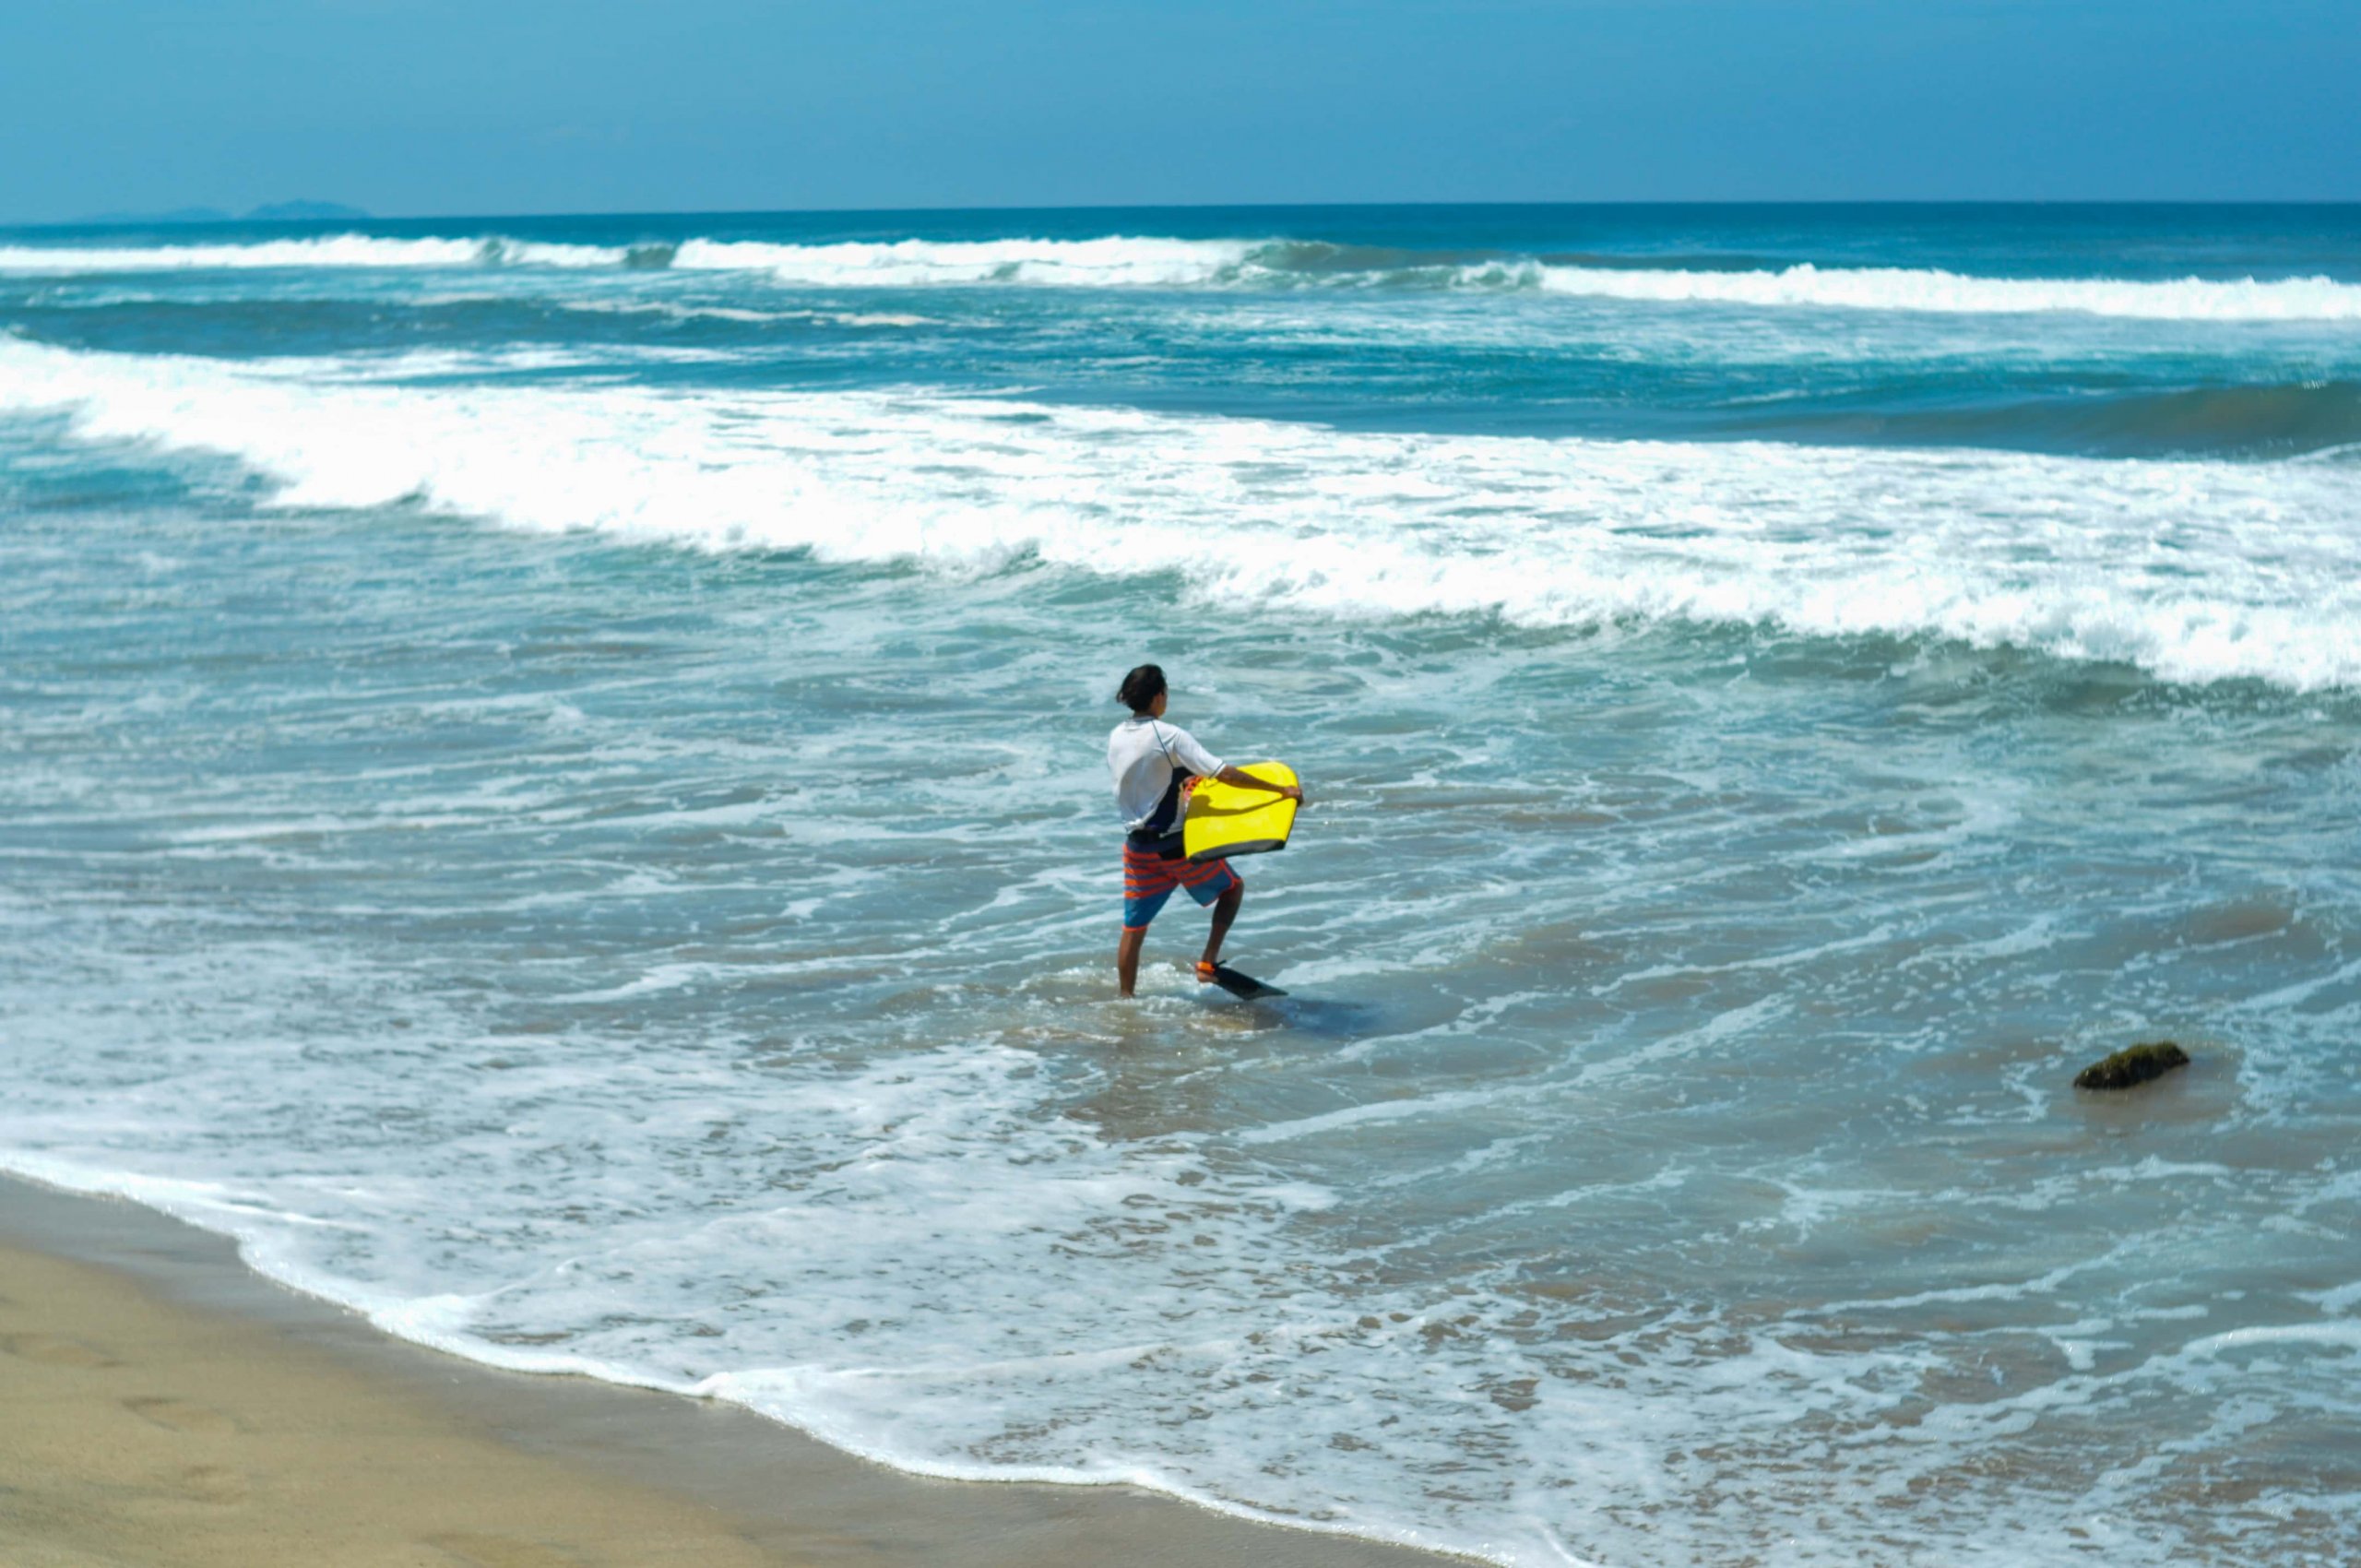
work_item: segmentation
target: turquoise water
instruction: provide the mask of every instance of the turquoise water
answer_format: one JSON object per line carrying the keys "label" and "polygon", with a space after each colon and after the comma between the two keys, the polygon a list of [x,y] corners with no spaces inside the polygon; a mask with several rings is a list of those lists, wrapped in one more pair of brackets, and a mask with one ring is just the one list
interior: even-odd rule
{"label": "turquoise water", "polygon": [[[240,1237],[255,1265],[466,1356],[712,1393],[916,1470],[1145,1482],[1240,1511],[1536,1563],[2342,1563],[2361,1545],[2361,1186],[2354,1026],[2361,1016],[2361,213],[2353,208],[1426,209],[441,220],[366,227],[0,233],[0,1164],[71,1185],[123,1192]],[[1118,833],[1101,759],[1114,679],[1144,657],[1172,671],[1175,717],[1227,755],[1293,761],[1315,797],[1288,851],[1252,861],[1234,959],[1292,995],[1248,1007],[1193,986],[1194,910],[1158,923],[1138,1005],[1112,999]],[[2196,1065],[2119,1102],[2066,1087],[2095,1055],[2169,1035]]]}

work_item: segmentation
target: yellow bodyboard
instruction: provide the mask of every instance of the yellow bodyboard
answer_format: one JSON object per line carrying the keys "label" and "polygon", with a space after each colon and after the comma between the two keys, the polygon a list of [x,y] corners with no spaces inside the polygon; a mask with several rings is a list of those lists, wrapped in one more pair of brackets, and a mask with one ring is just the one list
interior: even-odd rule
{"label": "yellow bodyboard", "polygon": [[[1215,778],[1204,778],[1192,789],[1183,822],[1184,854],[1194,862],[1284,849],[1299,810],[1297,801],[1270,792],[1224,784]],[[1286,765],[1273,761],[1242,766],[1241,771],[1283,785],[1296,785],[1298,776]]]}

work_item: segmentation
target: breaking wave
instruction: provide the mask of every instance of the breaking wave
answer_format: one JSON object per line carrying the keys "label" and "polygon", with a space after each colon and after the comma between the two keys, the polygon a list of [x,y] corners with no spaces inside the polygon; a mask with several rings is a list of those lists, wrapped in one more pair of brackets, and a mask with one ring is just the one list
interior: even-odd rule
{"label": "breaking wave", "polygon": [[282,481],[282,505],[358,508],[409,500],[535,530],[593,529],[710,549],[791,549],[845,562],[916,561],[955,572],[993,570],[1021,559],[1103,575],[1173,574],[1196,593],[1347,618],[1475,613],[1537,626],[1678,621],[1771,625],[1805,635],[1928,636],[2135,665],[2175,683],[2250,677],[2296,690],[2361,685],[2361,474],[2353,464],[2108,461],[2015,453],[1352,433],[1291,423],[886,392],[668,391],[646,387],[407,385],[383,362],[286,361],[243,366],[0,343],[0,409],[69,409],[79,434],[228,452]]}
{"label": "breaking wave", "polygon": [[447,268],[507,265],[582,268],[629,266],[632,248],[518,241],[501,237],[397,239],[351,234],[243,243],[98,246],[0,245],[0,274],[73,275],[185,271],[315,268]]}
{"label": "breaking wave", "polygon": [[2131,319],[2205,322],[2361,321],[2361,285],[2323,277],[2163,279],[1979,277],[1934,268],[1815,267],[1663,267],[1590,257],[1573,265],[1533,257],[1358,247],[1305,241],[1137,237],[797,244],[699,238],[610,245],[545,243],[504,237],[388,238],[353,234],[243,243],[101,246],[0,245],[0,274],[58,276],[219,269],[540,267],[572,269],[719,271],[760,275],[794,287],[912,289],[991,286],[1235,290],[1342,289],[1521,292],[1657,303],[1975,315],[2070,313]]}
{"label": "breaking wave", "polygon": [[2361,286],[2318,277],[2273,280],[2185,279],[2161,281],[1972,277],[1939,269],[1824,268],[1806,264],[1776,271],[1704,272],[1554,267],[1537,268],[1536,283],[1548,292],[1636,301],[1983,315],[2063,312],[2149,320],[2227,321],[2361,320]]}
{"label": "breaking wave", "polygon": [[682,270],[761,271],[790,283],[836,287],[912,287],[994,283],[1096,287],[1200,287],[1240,283],[1265,245],[1252,242],[1111,237],[1079,241],[1015,240],[943,242],[914,240],[871,244],[800,244],[692,240],[680,244],[671,265]]}

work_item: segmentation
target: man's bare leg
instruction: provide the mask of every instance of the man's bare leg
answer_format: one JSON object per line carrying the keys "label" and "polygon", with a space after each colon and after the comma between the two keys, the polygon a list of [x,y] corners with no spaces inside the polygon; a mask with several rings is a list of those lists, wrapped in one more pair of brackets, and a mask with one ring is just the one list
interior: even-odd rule
{"label": "man's bare leg", "polygon": [[1201,966],[1217,965],[1222,944],[1242,904],[1243,884],[1235,882],[1218,898],[1213,907],[1208,939],[1201,959]]}
{"label": "man's bare leg", "polygon": [[1119,944],[1118,958],[1120,994],[1126,999],[1133,997],[1137,974],[1146,927],[1134,929],[1127,928],[1123,930]]}

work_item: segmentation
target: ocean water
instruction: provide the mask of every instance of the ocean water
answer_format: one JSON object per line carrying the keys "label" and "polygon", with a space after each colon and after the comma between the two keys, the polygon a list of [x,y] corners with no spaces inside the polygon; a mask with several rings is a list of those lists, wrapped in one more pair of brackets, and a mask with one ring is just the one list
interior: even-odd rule
{"label": "ocean water", "polygon": [[[1141,1482],[1240,1513],[1534,1565],[2347,1563],[2361,1534],[2361,208],[1560,208],[718,215],[0,233],[0,1168],[148,1203],[239,1238],[255,1266],[460,1355],[735,1399],[846,1447],[931,1475]],[[1179,905],[1155,928],[1139,1004],[1113,1000],[1118,832],[1101,758],[1121,671],[1153,657],[1174,677],[1173,716],[1230,758],[1286,757],[1314,798],[1287,852],[1250,861],[1233,960],[1292,994],[1240,1005],[1187,980],[1203,917]],[[2119,1100],[2067,1087],[2087,1060],[2169,1036],[2195,1065]]]}

